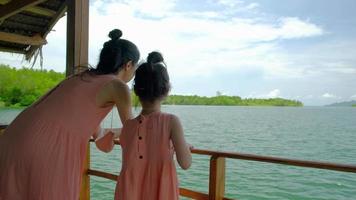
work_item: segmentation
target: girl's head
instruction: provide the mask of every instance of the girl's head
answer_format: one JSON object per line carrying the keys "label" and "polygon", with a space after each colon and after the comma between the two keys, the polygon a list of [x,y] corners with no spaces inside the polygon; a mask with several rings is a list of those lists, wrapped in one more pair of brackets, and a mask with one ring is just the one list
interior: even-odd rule
{"label": "girl's head", "polygon": [[139,97],[140,101],[149,102],[153,102],[156,100],[161,100],[168,95],[170,88],[169,76],[164,62],[163,56],[158,52],[151,52],[148,56],[146,62],[141,64],[137,69],[134,81],[134,88],[135,94]]}
{"label": "girl's head", "polygon": [[136,64],[138,63],[140,55],[139,51],[136,45],[130,41],[124,39],[120,39],[122,32],[117,29],[113,29],[109,34],[110,40],[104,43],[103,47],[100,54],[99,61],[97,65],[96,69],[90,70],[97,74],[121,74],[122,81],[129,82],[133,78],[136,68]]}

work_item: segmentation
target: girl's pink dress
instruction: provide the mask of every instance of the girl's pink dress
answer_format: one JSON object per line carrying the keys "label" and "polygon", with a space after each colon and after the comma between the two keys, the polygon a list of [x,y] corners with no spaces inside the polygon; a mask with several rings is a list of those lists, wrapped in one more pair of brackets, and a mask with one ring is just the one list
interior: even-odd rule
{"label": "girl's pink dress", "polygon": [[155,112],[145,116],[141,115],[134,119],[128,121],[124,124],[120,138],[122,149],[123,160],[121,172],[116,187],[115,200],[174,200],[179,199],[178,181],[173,157],[174,151],[170,138],[170,121],[172,115],[160,112]]}
{"label": "girl's pink dress", "polygon": [[20,114],[16,118],[5,131],[4,135],[0,136],[0,200],[78,200],[80,188],[83,161],[85,157],[89,139],[94,133],[102,120],[112,108],[112,104],[102,109],[96,105],[96,95],[102,86],[116,78],[112,75],[102,75],[92,76],[85,74],[82,76],[75,76],[65,80],[39,100]]}

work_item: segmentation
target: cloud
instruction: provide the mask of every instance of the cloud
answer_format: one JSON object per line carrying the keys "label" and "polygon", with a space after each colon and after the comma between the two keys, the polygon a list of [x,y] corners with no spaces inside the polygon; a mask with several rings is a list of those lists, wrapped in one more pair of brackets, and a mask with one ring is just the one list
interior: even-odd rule
{"label": "cloud", "polygon": [[[177,10],[178,2],[174,0],[139,0],[105,1],[93,0],[90,7],[89,56],[90,63],[95,65],[103,43],[108,40],[107,35],[114,28],[120,28],[124,33],[123,37],[136,43],[145,57],[149,51],[156,50],[162,51],[166,57],[170,72],[174,73],[176,77],[213,76],[217,69],[233,72],[237,72],[242,69],[249,68],[258,69],[267,76],[289,77],[302,76],[303,70],[294,67],[289,58],[278,44],[278,40],[287,40],[318,36],[323,33],[323,29],[317,25],[299,18],[282,17],[276,21],[272,19],[263,21],[252,18],[242,18],[237,15],[227,17],[226,10],[234,11],[236,7],[252,9],[258,7],[257,3],[248,3],[238,0],[221,0],[214,3],[225,6],[225,10]],[[63,59],[64,53],[52,53],[65,48],[65,20],[61,20],[56,27],[57,31],[49,35],[49,44],[44,47],[46,56],[45,61],[46,66],[59,66],[59,59]],[[182,68],[189,66],[189,70],[182,70]],[[259,13],[252,13],[258,17]]]}
{"label": "cloud", "polygon": [[254,3],[250,3],[248,4],[241,0],[219,0],[213,3],[223,6],[224,6],[229,9],[231,9],[230,12],[233,11],[249,11],[255,9],[259,7],[259,4],[255,2]]}
{"label": "cloud", "polygon": [[227,6],[232,8],[237,6],[243,4],[243,1],[239,0],[218,0],[217,3],[221,5]]}
{"label": "cloud", "polygon": [[302,38],[303,37],[318,36],[323,34],[324,30],[320,27],[307,21],[303,21],[298,18],[294,17],[285,17],[280,19],[280,23],[281,23],[279,30],[278,29],[281,38],[288,39]]}
{"label": "cloud", "polygon": [[275,89],[271,91],[265,96],[268,98],[275,98],[280,97],[280,93],[281,93],[279,89]]}
{"label": "cloud", "polygon": [[252,92],[251,94],[246,97],[249,98],[281,98],[281,91],[278,89],[274,89],[269,92],[264,94],[257,94],[256,92]]}
{"label": "cloud", "polygon": [[353,94],[350,98],[350,99],[355,100],[356,100],[356,93],[354,96]]}
{"label": "cloud", "polygon": [[143,15],[143,16],[156,17],[160,18],[163,17],[170,15],[172,11],[175,7],[177,2],[176,0],[125,0],[124,2],[132,9],[136,12],[135,13]]}
{"label": "cloud", "polygon": [[[93,58],[97,58],[101,44],[105,42],[107,33],[113,28],[119,28],[123,30],[125,37],[137,43],[144,57],[150,50],[161,50],[166,57],[171,72],[179,77],[192,76],[212,76],[218,69],[236,72],[243,68],[257,68],[268,76],[292,77],[302,75],[303,71],[292,67],[288,57],[279,46],[277,40],[286,40],[317,36],[323,33],[323,29],[316,25],[298,18],[281,17],[278,21],[261,22],[257,20],[240,18],[236,16],[231,17],[227,20],[220,20],[225,17],[225,12],[218,12],[209,10],[195,11],[176,11],[177,1],[155,0],[155,4],[147,0],[129,1],[102,4],[99,0],[93,3],[90,12],[91,33],[90,42],[92,62],[97,63]],[[217,2],[227,7],[257,7],[258,4],[246,4],[242,1],[232,1],[222,0]],[[182,64],[189,65],[189,70],[182,70]],[[156,5],[147,7],[145,5]],[[96,28],[100,25],[100,29]]]}
{"label": "cloud", "polygon": [[329,93],[325,93],[321,96],[324,98],[336,98],[338,97],[334,95]]}
{"label": "cloud", "polygon": [[[180,7],[180,1],[172,0],[111,0],[105,1],[93,0],[90,5],[89,62],[95,66],[98,56],[104,42],[108,40],[107,34],[114,28],[122,29],[124,39],[128,39],[136,43],[140,50],[143,59],[151,50],[158,50],[162,52],[167,62],[173,85],[183,85],[188,88],[177,88],[188,93],[193,90],[182,83],[188,80],[194,85],[200,84],[203,79],[212,84],[216,84],[213,80],[217,80],[221,74],[242,74],[247,71],[252,71],[259,75],[257,79],[254,75],[246,75],[246,79],[256,79],[256,82],[271,83],[267,86],[243,86],[250,89],[245,91],[244,96],[252,91],[260,91],[250,96],[261,98],[269,98],[280,97],[283,90],[283,96],[300,96],[313,100],[333,100],[332,94],[322,97],[323,92],[328,90],[337,91],[323,84],[312,86],[319,89],[313,91],[300,89],[305,86],[290,85],[291,90],[304,92],[290,94],[287,88],[290,83],[296,80],[302,80],[309,83],[317,79],[335,85],[341,84],[348,76],[356,74],[356,47],[356,40],[350,41],[331,40],[330,30],[325,30],[321,25],[304,15],[294,16],[275,16],[276,13],[263,13],[263,7],[256,3],[237,0],[208,0],[205,6],[199,7],[187,5]],[[66,21],[64,17],[55,27],[56,31],[49,34],[48,39],[49,43],[44,48],[45,68],[64,72],[65,66]],[[344,92],[338,94],[349,98],[352,94]],[[280,80],[286,81],[283,87],[278,85]],[[10,62],[8,55],[0,59]],[[224,80],[227,85],[235,80]],[[230,93],[237,90],[231,86]],[[328,34],[327,43],[324,36]],[[305,97],[312,92],[313,96]],[[336,75],[345,79],[337,79]],[[349,85],[356,83],[350,81]],[[264,88],[274,89],[269,91]],[[186,7],[190,9],[181,9]]]}

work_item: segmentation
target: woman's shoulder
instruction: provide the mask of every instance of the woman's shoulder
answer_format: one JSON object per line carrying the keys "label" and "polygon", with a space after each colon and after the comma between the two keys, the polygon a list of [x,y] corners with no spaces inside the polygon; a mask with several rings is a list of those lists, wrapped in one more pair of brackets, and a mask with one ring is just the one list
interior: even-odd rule
{"label": "woman's shoulder", "polygon": [[128,88],[127,84],[123,81],[115,77],[111,79],[110,80],[109,82],[112,86],[113,87],[120,90],[121,89],[126,89],[124,90],[128,89]]}

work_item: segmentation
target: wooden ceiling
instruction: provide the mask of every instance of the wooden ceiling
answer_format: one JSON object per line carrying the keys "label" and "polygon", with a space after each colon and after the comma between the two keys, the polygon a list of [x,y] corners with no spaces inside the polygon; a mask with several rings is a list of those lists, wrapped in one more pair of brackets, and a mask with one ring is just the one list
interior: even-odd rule
{"label": "wooden ceiling", "polygon": [[65,0],[0,0],[0,51],[24,54],[27,61],[31,59],[31,58],[39,48],[47,43],[46,37],[60,18],[64,16],[67,8]]}

